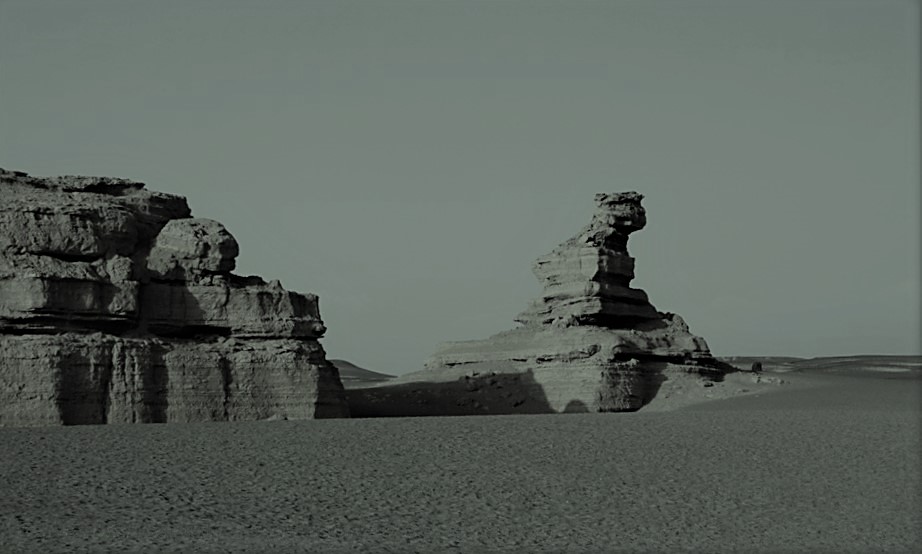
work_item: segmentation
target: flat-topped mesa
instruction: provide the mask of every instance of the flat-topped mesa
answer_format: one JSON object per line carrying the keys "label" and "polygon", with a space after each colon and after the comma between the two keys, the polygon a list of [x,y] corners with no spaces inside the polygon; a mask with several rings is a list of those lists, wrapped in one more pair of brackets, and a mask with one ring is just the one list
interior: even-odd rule
{"label": "flat-topped mesa", "polygon": [[689,385],[719,378],[727,368],[714,360],[705,341],[691,333],[681,316],[656,311],[643,291],[629,287],[634,275],[634,259],[627,254],[628,235],[646,226],[646,217],[640,193],[596,194],[597,209],[588,226],[536,262],[534,272],[544,285],[543,295],[516,319],[525,325],[483,339],[445,343],[428,359],[425,370],[401,376],[382,384],[346,391],[353,416],[449,415],[591,411],[628,411],[640,409],[663,390],[679,394]]}
{"label": "flat-topped mesa", "polygon": [[598,207],[589,224],[576,235],[536,261],[533,271],[545,287],[542,296],[515,319],[526,325],[539,325],[557,322],[572,325],[595,325],[616,328],[632,327],[640,322],[659,319],[659,314],[649,302],[645,292],[628,286],[634,277],[634,260],[627,252],[628,235],[644,227],[646,223],[646,215],[641,203],[643,196],[635,192],[601,193],[594,196]]}
{"label": "flat-topped mesa", "polygon": [[325,332],[316,296],[284,290],[279,282],[233,274],[239,249],[236,239],[217,221],[193,217],[184,197],[146,190],[144,183],[123,179],[75,176],[39,178],[0,169],[0,426],[65,423],[150,422],[347,416],[339,375],[317,341]]}

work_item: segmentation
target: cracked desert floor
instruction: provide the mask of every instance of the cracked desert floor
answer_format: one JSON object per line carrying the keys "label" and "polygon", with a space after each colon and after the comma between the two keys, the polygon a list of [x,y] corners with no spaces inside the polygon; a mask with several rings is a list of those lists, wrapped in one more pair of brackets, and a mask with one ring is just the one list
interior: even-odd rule
{"label": "cracked desert floor", "polygon": [[672,409],[668,406],[632,413],[370,419],[0,429],[0,538],[5,552],[811,552],[918,552],[922,541],[922,447],[920,443],[922,384],[919,371],[893,372],[859,372],[782,374],[787,384],[728,399],[712,399]]}

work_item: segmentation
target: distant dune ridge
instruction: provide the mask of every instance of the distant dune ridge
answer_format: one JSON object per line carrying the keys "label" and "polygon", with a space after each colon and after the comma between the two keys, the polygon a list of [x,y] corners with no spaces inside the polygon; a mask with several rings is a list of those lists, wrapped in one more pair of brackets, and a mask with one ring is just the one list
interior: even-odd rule
{"label": "distant dune ridge", "polygon": [[236,240],[219,222],[192,217],[185,198],[147,190],[144,184],[123,179],[72,176],[41,178],[0,170],[0,426],[66,424],[293,419],[348,416],[337,369],[328,363],[318,340],[326,330],[320,317],[317,297],[284,290],[278,282],[233,275],[238,248]]}
{"label": "distant dune ridge", "polygon": [[642,290],[629,287],[634,275],[634,260],[627,251],[628,236],[646,225],[641,193],[625,192],[598,194],[595,198],[597,208],[588,226],[535,263],[534,272],[544,285],[544,294],[515,319],[523,325],[482,340],[449,343],[441,346],[426,364],[426,369],[385,382],[349,388],[347,395],[354,416],[456,415],[467,414],[634,411],[649,403],[665,383],[689,381],[705,385],[736,369],[712,357],[705,340],[693,334],[679,315],[657,311]]}
{"label": "distant dune ridge", "polygon": [[741,369],[750,369],[753,363],[761,363],[764,370],[777,372],[802,371],[860,372],[875,371],[880,372],[899,373],[915,371],[922,371],[922,356],[904,355],[855,355],[846,356],[806,358],[771,356],[740,356],[722,357],[721,360]]}

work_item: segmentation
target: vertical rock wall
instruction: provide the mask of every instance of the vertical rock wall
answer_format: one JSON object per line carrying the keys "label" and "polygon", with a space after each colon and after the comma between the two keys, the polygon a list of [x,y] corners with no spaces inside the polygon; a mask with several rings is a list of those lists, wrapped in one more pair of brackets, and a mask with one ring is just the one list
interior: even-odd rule
{"label": "vertical rock wall", "polygon": [[22,173],[0,170],[0,426],[29,425],[242,420],[246,419],[336,417],[349,416],[337,370],[327,360],[318,340],[325,332],[316,297],[284,290],[279,283],[232,274],[239,249],[233,236],[217,221],[193,218],[184,198],[146,190],[143,184],[122,179],[83,177],[34,178]]}

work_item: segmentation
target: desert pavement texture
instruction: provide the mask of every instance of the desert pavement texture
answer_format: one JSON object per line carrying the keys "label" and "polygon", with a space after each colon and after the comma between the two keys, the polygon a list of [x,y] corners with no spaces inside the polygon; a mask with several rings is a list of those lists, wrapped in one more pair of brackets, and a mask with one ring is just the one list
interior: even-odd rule
{"label": "desert pavement texture", "polygon": [[318,341],[325,331],[316,296],[285,291],[279,283],[232,274],[239,248],[234,237],[217,221],[193,218],[184,198],[147,190],[144,184],[123,179],[72,176],[41,178],[0,170],[0,426],[284,419],[347,416],[342,385]]}
{"label": "desert pavement texture", "polygon": [[896,375],[870,372],[860,375],[784,373],[791,382],[768,393],[706,402],[678,410],[606,414],[531,415],[212,423],[137,426],[125,425],[0,429],[0,531],[4,552],[214,552],[423,553],[444,552],[653,553],[854,554],[919,552],[922,545],[922,390],[918,372]]}

